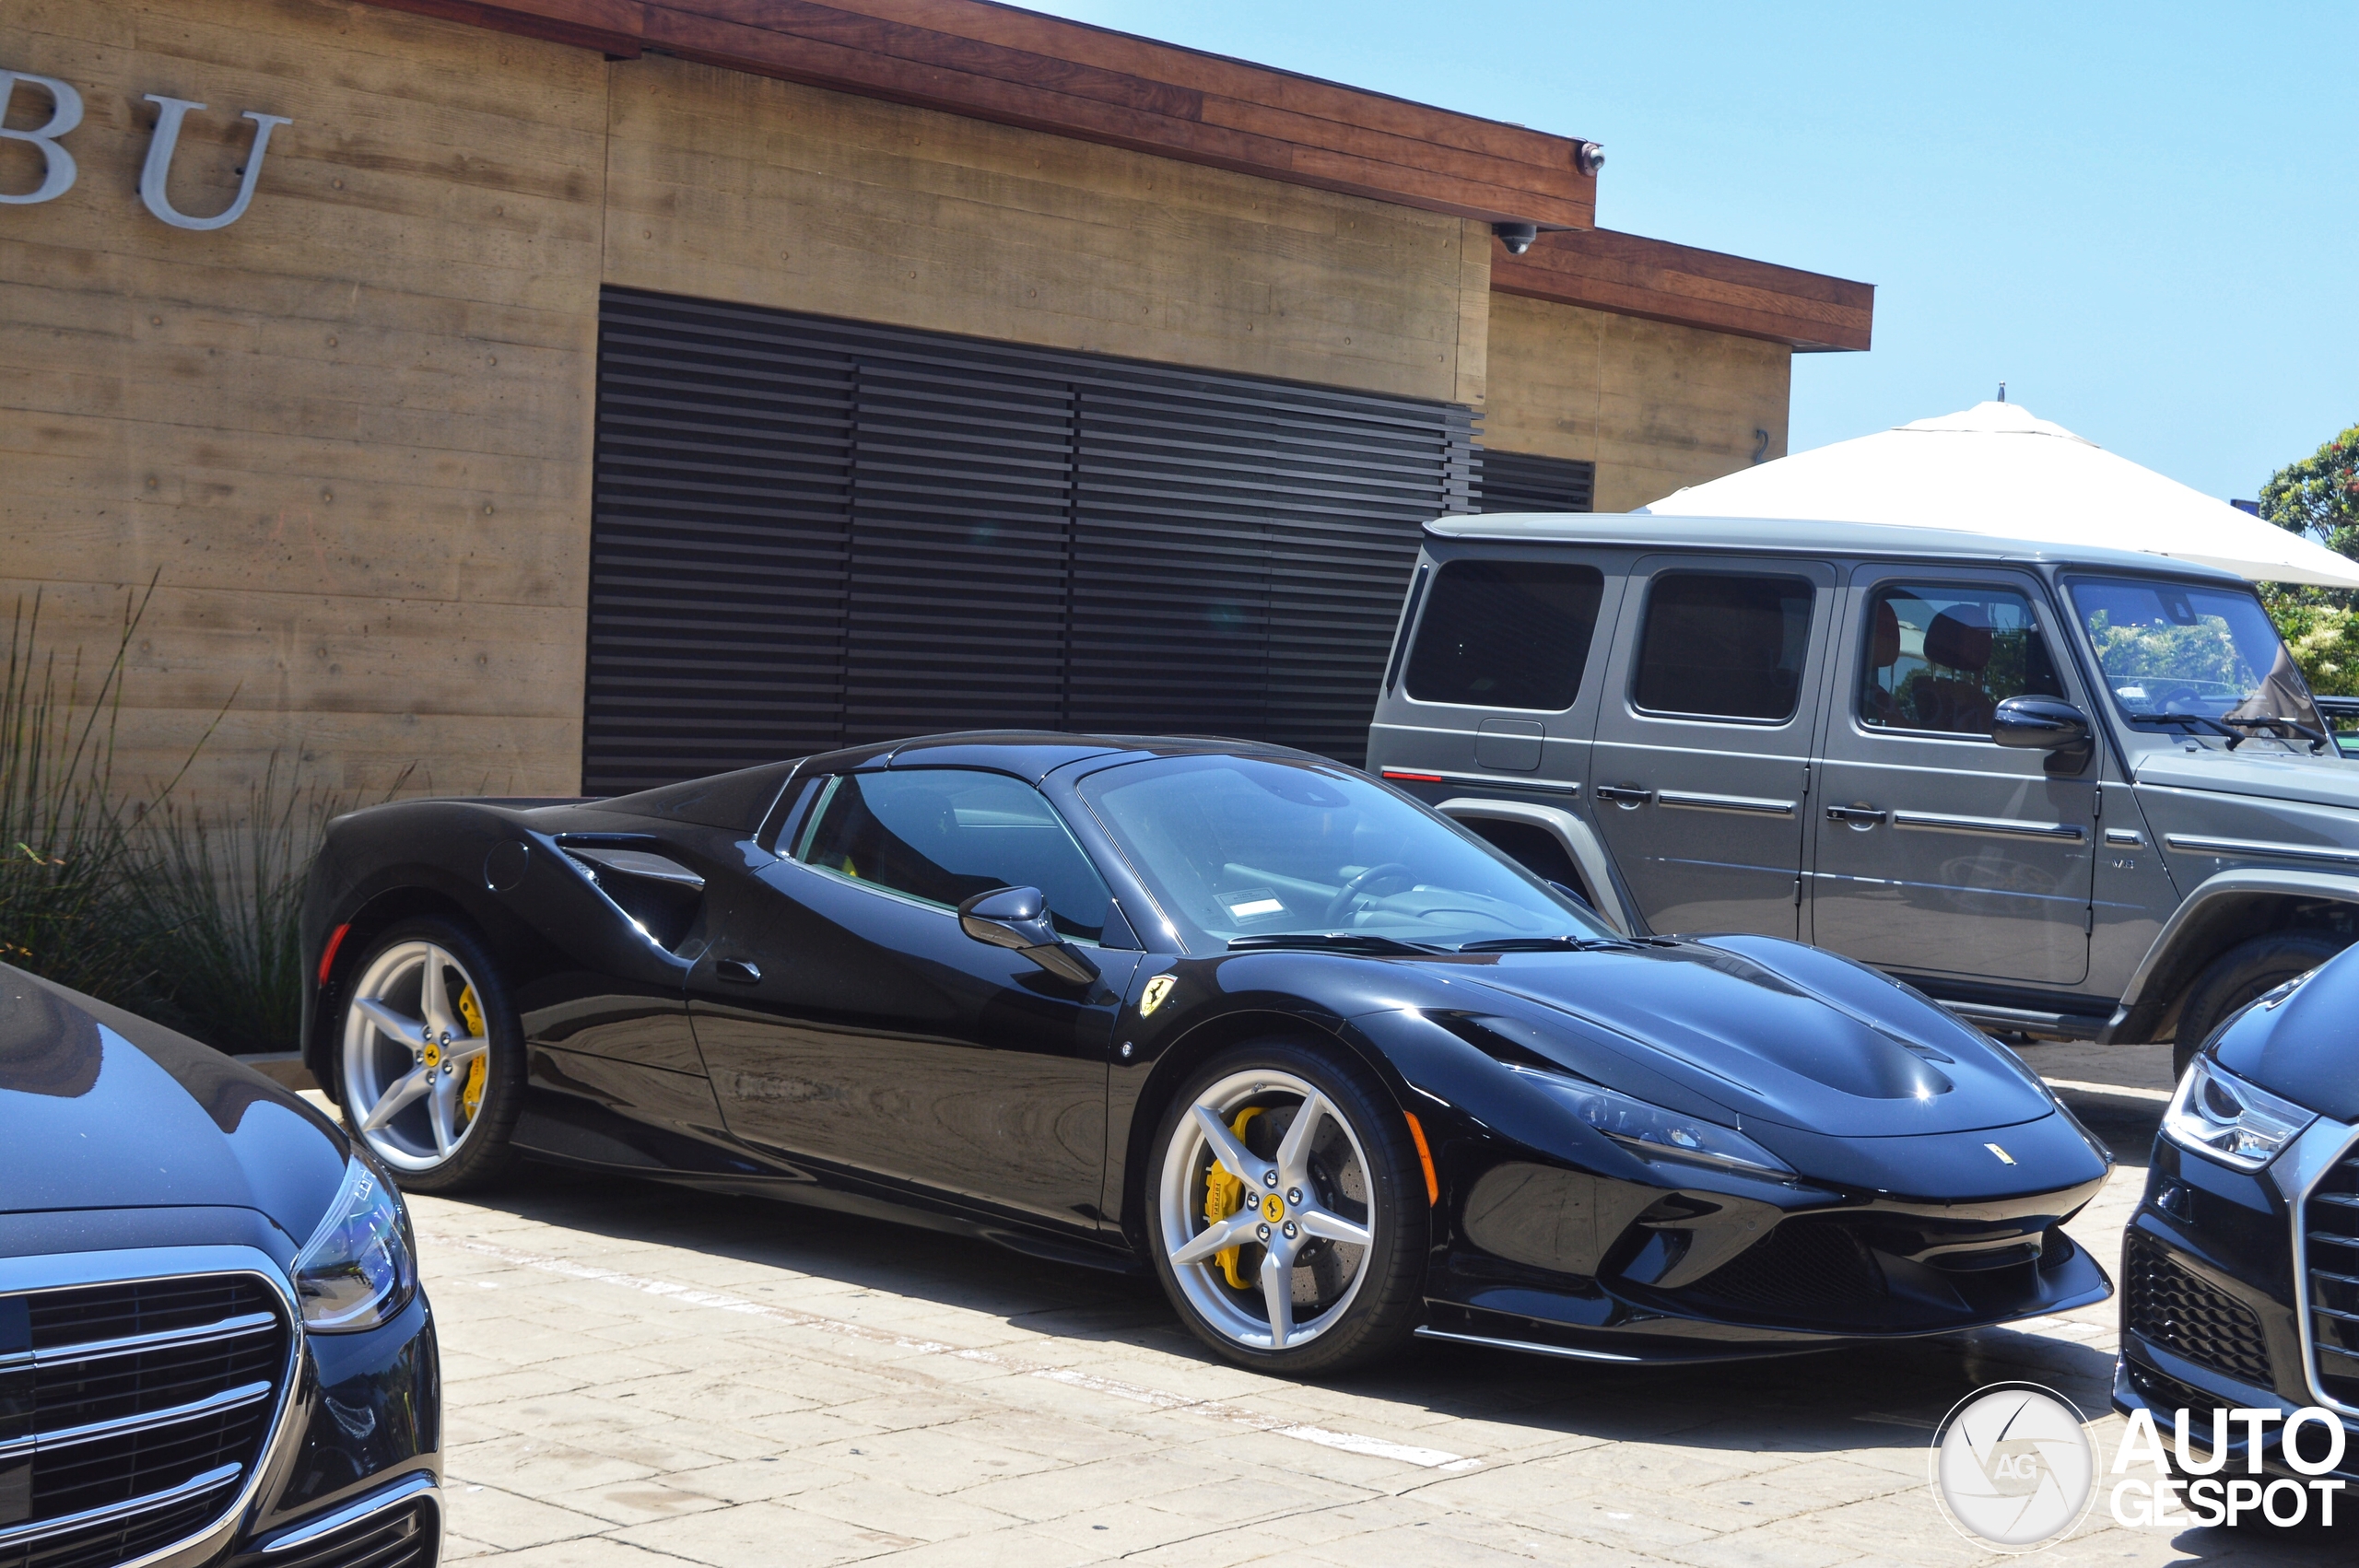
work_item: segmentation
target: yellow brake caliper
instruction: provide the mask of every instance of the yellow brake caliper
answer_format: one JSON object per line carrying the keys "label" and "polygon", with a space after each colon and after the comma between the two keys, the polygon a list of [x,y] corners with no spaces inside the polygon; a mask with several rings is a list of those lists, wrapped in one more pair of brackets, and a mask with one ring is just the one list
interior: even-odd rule
{"label": "yellow brake caliper", "polygon": [[[1217,1223],[1238,1211],[1243,1203],[1245,1183],[1241,1179],[1226,1172],[1215,1162],[1206,1173],[1205,1218],[1208,1223]],[[1238,1263],[1241,1246],[1231,1246],[1219,1251],[1214,1256],[1231,1287],[1240,1290],[1250,1289],[1250,1282],[1239,1274]],[[1248,1123],[1262,1112],[1257,1106],[1240,1111],[1229,1127],[1242,1141]]]}
{"label": "yellow brake caliper", "polygon": [[[463,1093],[463,1102],[467,1117],[470,1122],[479,1111],[487,1073],[487,1053],[475,1057],[471,1062]],[[477,1038],[485,1038],[487,1035],[483,1013],[472,985],[464,989],[458,1002],[458,1009],[470,1035]]]}

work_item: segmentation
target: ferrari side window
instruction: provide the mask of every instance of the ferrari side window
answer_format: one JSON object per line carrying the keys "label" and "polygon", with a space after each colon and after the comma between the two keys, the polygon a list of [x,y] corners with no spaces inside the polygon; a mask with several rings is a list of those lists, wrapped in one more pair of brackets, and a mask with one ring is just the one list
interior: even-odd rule
{"label": "ferrari side window", "polygon": [[911,769],[843,775],[833,783],[799,857],[812,867],[949,909],[976,894],[1005,886],[1032,886],[1042,892],[1061,935],[1098,941],[1108,920],[1110,895],[1095,869],[1047,801],[1027,784],[1002,775],[957,769]]}

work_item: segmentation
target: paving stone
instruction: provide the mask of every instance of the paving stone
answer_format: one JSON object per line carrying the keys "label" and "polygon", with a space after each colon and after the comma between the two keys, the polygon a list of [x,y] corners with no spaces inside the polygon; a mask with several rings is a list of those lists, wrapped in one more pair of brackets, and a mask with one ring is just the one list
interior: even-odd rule
{"label": "paving stone", "polygon": [[[1956,1400],[1986,1382],[2034,1376],[2082,1404],[2107,1445],[2114,1304],[1993,1329],[1765,1363],[1632,1369],[1576,1365],[1423,1341],[1389,1365],[1319,1386],[1220,1364],[1172,1318],[1149,1283],[1055,1267],[960,1239],[814,1211],[528,1168],[483,1200],[412,1199],[444,1343],[451,1560],[498,1556],[522,1568],[780,1568],[850,1562],[1050,1568],[1097,1561],[1209,1568],[1264,1561],[1366,1568],[1544,1562],[1602,1568],[1986,1568],[1994,1562],[1942,1521],[1924,1483],[1932,1427]],[[2100,1504],[2082,1535],[2045,1557],[2065,1568],[2183,1562],[2341,1563],[2347,1550],[2254,1533],[2114,1527]],[[2125,1158],[2071,1231],[2100,1258],[2112,1259],[2145,1176],[2133,1097],[2095,1096],[2088,1115]],[[2053,1075],[2136,1088],[2168,1082],[2166,1051],[2114,1056],[2079,1047],[2033,1059]],[[1443,1470],[1285,1436],[1288,1423],[1463,1457],[1470,1468]]]}

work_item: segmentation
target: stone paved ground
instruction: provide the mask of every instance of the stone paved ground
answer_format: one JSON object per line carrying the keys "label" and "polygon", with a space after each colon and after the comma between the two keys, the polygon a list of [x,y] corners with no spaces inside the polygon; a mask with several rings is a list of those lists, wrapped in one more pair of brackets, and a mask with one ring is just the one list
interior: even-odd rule
{"label": "stone paved ground", "polygon": [[[651,1568],[663,1559],[732,1568],[868,1562],[1045,1568],[1115,1560],[1147,1564],[1582,1564],[1711,1568],[1999,1562],[1966,1545],[1936,1514],[1926,1486],[1930,1430],[1962,1394],[1995,1379],[2033,1378],[2103,1411],[2114,1346],[2112,1305],[1977,1335],[1696,1371],[1616,1370],[1423,1344],[1389,1367],[1319,1387],[1259,1376],[1215,1363],[1180,1328],[1151,1285],[1023,1258],[977,1243],[760,1202],[533,1170],[493,1198],[413,1205],[445,1354],[452,1556],[503,1554],[517,1567]],[[2115,1180],[2073,1230],[2102,1256],[2116,1257],[2169,1074],[2165,1051],[2047,1047],[2026,1054],[2065,1094],[2122,1157]],[[2358,1531],[2120,1529],[2099,1507],[2081,1535],[2043,1559],[2059,1563],[2348,1562]],[[2120,1423],[2106,1416],[2099,1448],[2108,1457]]]}

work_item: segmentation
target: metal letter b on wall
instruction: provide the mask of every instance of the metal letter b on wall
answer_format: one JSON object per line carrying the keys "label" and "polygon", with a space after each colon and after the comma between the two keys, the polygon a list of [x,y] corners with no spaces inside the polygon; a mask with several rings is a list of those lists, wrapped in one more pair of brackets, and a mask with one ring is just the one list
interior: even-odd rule
{"label": "metal letter b on wall", "polygon": [[144,205],[160,221],[179,228],[202,231],[226,228],[242,216],[252,201],[273,129],[291,123],[290,118],[249,111],[241,116],[256,123],[253,144],[243,168],[237,196],[223,212],[207,218],[192,217],[174,209],[168,197],[168,179],[182,126],[187,113],[205,108],[200,103],[149,93],[145,99],[159,105],[159,112],[141,176],[139,193]]}
{"label": "metal letter b on wall", "polygon": [[[0,139],[30,143],[44,159],[44,178],[35,189],[26,193],[0,193],[0,205],[29,205],[50,201],[65,193],[76,181],[76,162],[57,139],[79,126],[85,108],[78,91],[65,82],[45,76],[0,68]],[[47,91],[53,99],[53,111],[49,123],[34,130],[8,130],[4,123],[18,82],[30,83]]]}

